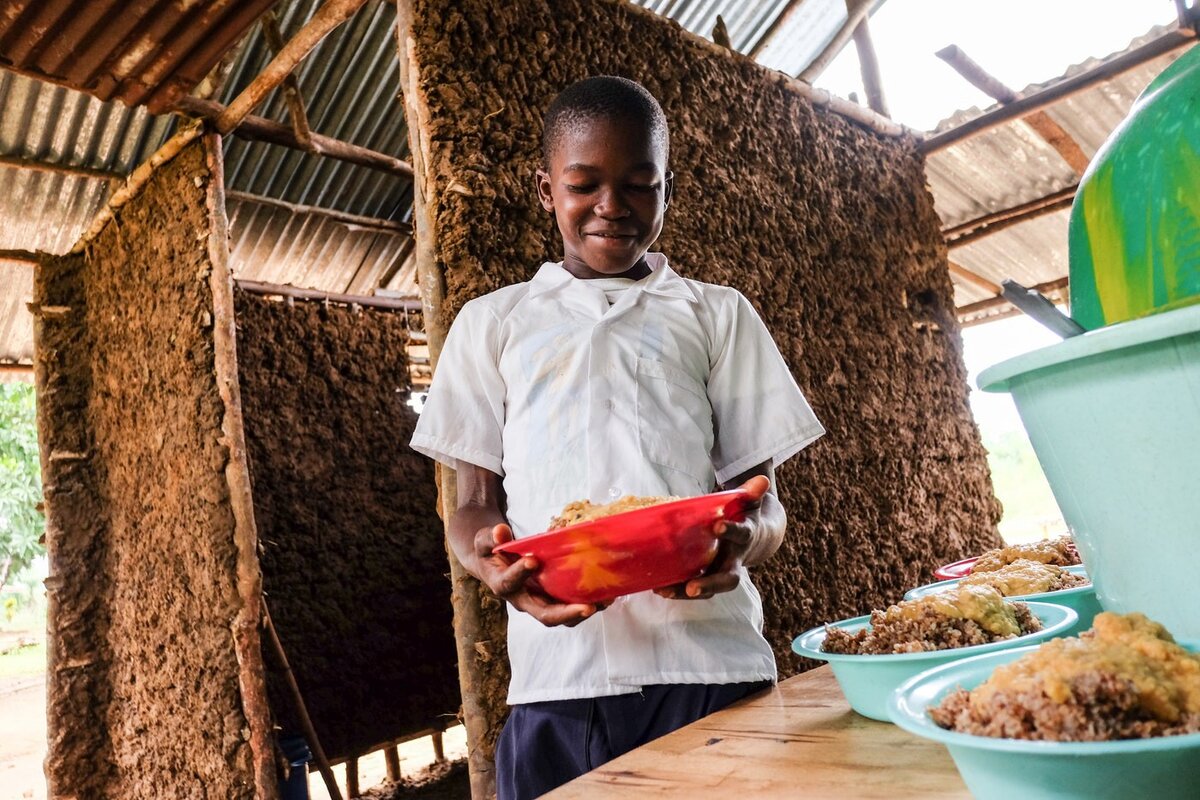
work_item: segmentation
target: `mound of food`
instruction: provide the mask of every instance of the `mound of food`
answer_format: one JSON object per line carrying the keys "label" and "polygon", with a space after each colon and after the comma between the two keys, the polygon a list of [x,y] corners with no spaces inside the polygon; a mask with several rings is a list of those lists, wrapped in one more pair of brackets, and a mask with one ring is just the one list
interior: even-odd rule
{"label": "mound of food", "polygon": [[830,626],[821,647],[822,652],[861,655],[873,655],[935,651],[990,643],[1041,630],[1042,624],[1023,603],[1007,602],[996,589],[986,586],[960,586],[953,590],[899,603],[883,611],[876,610],[871,613],[870,626],[852,633]]}
{"label": "mound of food", "polygon": [[989,737],[1074,742],[1132,739],[1200,732],[1200,657],[1179,646],[1164,627],[1137,613],[1122,615],[1106,612],[1096,615],[1092,629],[1081,636],[1051,640],[1019,660],[997,668],[990,678],[972,691],[956,690],[928,712],[935,723],[949,730]]}
{"label": "mound of food", "polygon": [[625,496],[613,502],[605,504],[594,504],[588,500],[574,501],[565,506],[561,513],[551,520],[548,530],[554,530],[601,518],[681,499],[673,496],[654,497]]}
{"label": "mound of food", "polygon": [[987,551],[980,555],[972,566],[972,573],[991,571],[999,569],[1020,559],[1061,566],[1068,566],[1082,563],[1072,539],[1068,536],[1062,536],[1052,539],[1042,540],[1024,544],[1012,545]]}
{"label": "mound of food", "polygon": [[1018,559],[998,569],[979,572],[974,571],[960,580],[958,585],[992,586],[1005,597],[1013,597],[1062,590],[1090,584],[1090,579],[1083,575],[1074,574],[1057,565],[1024,559]]}

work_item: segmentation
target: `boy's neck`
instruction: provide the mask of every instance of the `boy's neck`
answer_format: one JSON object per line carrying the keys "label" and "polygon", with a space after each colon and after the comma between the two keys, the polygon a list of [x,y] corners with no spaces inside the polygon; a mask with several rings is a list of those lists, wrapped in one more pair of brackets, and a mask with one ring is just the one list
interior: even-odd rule
{"label": "boy's neck", "polygon": [[563,263],[564,269],[577,279],[586,280],[613,278],[623,278],[637,281],[649,275],[651,271],[644,254],[626,271],[614,274],[598,272],[579,259],[568,257],[564,258]]}

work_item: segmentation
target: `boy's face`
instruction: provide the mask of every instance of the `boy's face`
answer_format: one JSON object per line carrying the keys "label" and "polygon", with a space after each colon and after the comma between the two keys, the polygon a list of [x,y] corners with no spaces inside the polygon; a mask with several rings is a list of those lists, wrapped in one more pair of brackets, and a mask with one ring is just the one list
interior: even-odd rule
{"label": "boy's face", "polygon": [[673,178],[667,170],[664,148],[639,124],[623,120],[598,117],[564,130],[551,157],[548,170],[537,171],[538,194],[543,207],[554,214],[563,241],[565,270],[582,279],[621,276],[640,278],[648,272],[642,258],[661,233],[665,209],[671,198]]}

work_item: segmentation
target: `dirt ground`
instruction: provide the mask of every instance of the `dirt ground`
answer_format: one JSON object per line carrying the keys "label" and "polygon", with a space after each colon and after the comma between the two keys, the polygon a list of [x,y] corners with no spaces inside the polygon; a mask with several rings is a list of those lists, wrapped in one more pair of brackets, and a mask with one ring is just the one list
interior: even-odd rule
{"label": "dirt ground", "polygon": [[47,797],[46,784],[42,769],[46,746],[45,679],[41,676],[0,679],[0,800],[43,800]]}

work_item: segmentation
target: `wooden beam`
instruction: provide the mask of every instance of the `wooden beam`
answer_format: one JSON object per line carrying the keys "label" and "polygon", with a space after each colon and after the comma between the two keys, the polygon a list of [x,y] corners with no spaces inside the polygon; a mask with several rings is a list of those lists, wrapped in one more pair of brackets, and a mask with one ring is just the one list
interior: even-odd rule
{"label": "wooden beam", "polygon": [[243,279],[236,279],[234,284],[237,288],[250,293],[267,296],[289,297],[306,301],[329,302],[349,305],[354,304],[361,306],[385,310],[414,311],[422,310],[422,303],[417,299],[403,299],[341,294],[285,285],[280,285]]}
{"label": "wooden beam", "polygon": [[779,13],[749,50],[747,55],[755,60],[771,42],[777,31],[788,23],[801,4],[803,0],[790,0]]}
{"label": "wooden beam", "polygon": [[[961,319],[1010,304],[1010,300],[1000,295],[992,297],[956,308],[956,314]],[[1063,290],[1069,287],[1069,280],[1067,276],[1036,285],[1032,289],[1053,299]]]}
{"label": "wooden beam", "polygon": [[21,249],[0,249],[0,261],[14,261],[32,264],[36,264],[40,261],[38,252]]}
{"label": "wooden beam", "polygon": [[59,163],[13,155],[0,154],[0,166],[11,167],[47,173],[112,181],[119,181],[127,177],[125,173],[117,170]]}
{"label": "wooden beam", "polygon": [[312,723],[304,700],[271,617],[264,597],[262,601],[263,625],[270,646],[283,672],[300,724],[326,786],[331,800],[342,800],[341,795],[330,765]]}
{"label": "wooden beam", "polygon": [[367,229],[391,234],[412,236],[412,225],[408,223],[347,213],[315,206],[296,204],[274,198],[270,198],[239,191],[226,190],[227,199],[279,208],[286,210],[294,214],[321,216],[353,227]]}
{"label": "wooden beam", "polygon": [[215,124],[219,133],[227,134],[235,129],[298,65],[327,35],[356,13],[367,0],[327,0],[315,14],[283,47],[256,78],[242,91],[216,119]]}
{"label": "wooden beam", "polygon": [[1185,29],[1174,29],[1152,41],[1113,59],[1095,68],[1066,79],[1007,105],[986,113],[952,129],[926,138],[920,147],[927,155],[958,143],[995,127],[1045,108],[1061,100],[1109,80],[1167,53],[1193,44],[1197,40],[1193,31]]}
{"label": "wooden beam", "polygon": [[389,745],[383,749],[385,764],[386,776],[389,781],[395,782],[399,782],[402,776],[400,758],[398,748],[394,745]]}
{"label": "wooden beam", "polygon": [[966,268],[952,261],[948,261],[948,269],[951,275],[955,276],[984,290],[996,295],[1000,294],[1002,290],[1001,286]]}
{"label": "wooden beam", "polygon": [[[240,138],[274,144],[339,160],[410,179],[413,173],[411,165],[397,158],[353,144],[315,133],[310,136],[313,149],[307,149],[297,140],[294,132],[286,125],[260,117],[249,115],[231,132]],[[180,99],[175,108],[176,113],[214,121],[225,111],[225,107],[213,101],[188,96]]]}
{"label": "wooden beam", "polygon": [[874,0],[846,0],[847,12],[847,20],[822,50],[797,77],[801,80],[811,84],[826,68],[850,40],[862,19],[868,16]]}
{"label": "wooden beam", "polygon": [[870,35],[868,25],[868,19],[865,15],[856,27],[853,38],[860,62],[860,70],[869,106],[875,112],[890,118],[883,91],[878,60]]}
{"label": "wooden beam", "polygon": [[1021,222],[1070,207],[1079,185],[1074,184],[1066,188],[1034,200],[994,212],[942,230],[947,246],[952,248],[964,245]]}
{"label": "wooden beam", "polygon": [[0,373],[5,374],[19,374],[24,375],[33,373],[34,368],[33,364],[14,363],[10,362],[0,363]]}
{"label": "wooden beam", "polygon": [[[283,89],[293,129],[298,143],[305,149],[312,150],[311,133],[297,77],[293,71],[284,78]],[[283,50],[284,42],[276,14],[273,10],[268,10],[261,19],[262,32],[269,48],[276,56]]]}
{"label": "wooden beam", "polygon": [[[988,73],[956,45],[951,45],[935,53],[972,84],[1003,105],[1008,105],[1020,99],[1021,95]],[[1041,138],[1054,148],[1078,176],[1082,176],[1086,170],[1090,160],[1084,153],[1075,139],[1043,110],[1034,112],[1022,118]]]}

